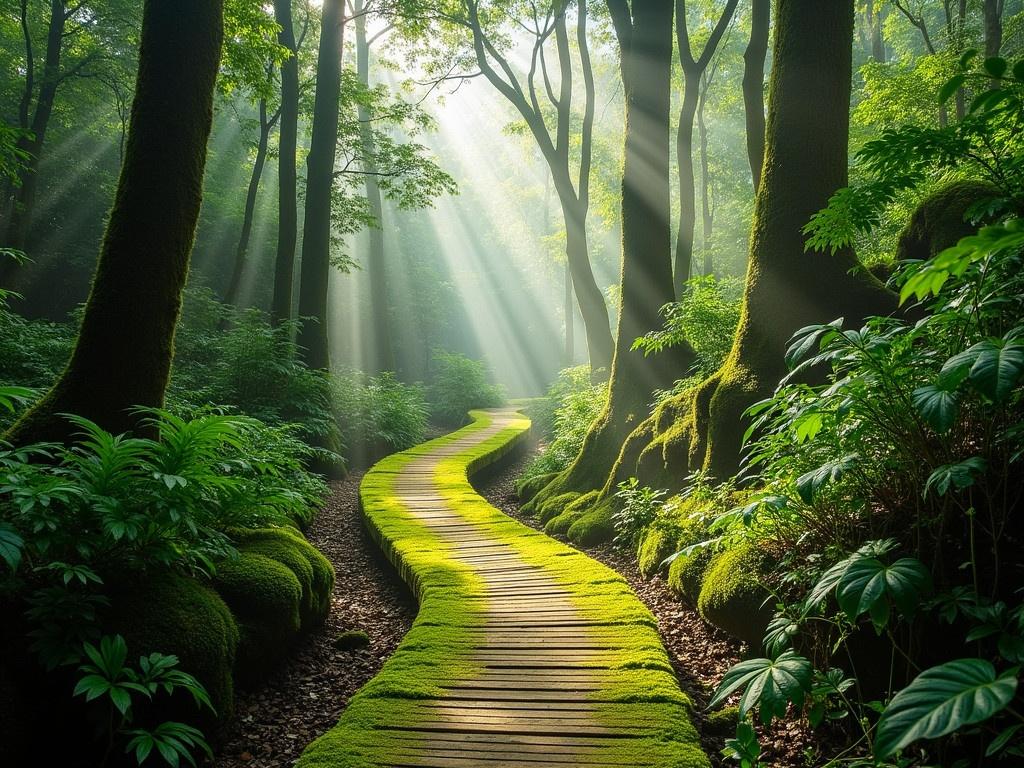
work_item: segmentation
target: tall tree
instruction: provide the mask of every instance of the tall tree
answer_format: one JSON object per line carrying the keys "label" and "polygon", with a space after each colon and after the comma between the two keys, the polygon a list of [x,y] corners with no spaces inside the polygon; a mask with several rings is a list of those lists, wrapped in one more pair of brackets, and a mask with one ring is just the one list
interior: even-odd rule
{"label": "tall tree", "polygon": [[[27,247],[39,186],[39,169],[59,92],[73,78],[92,77],[119,87],[116,65],[104,48],[112,48],[130,26],[135,13],[130,4],[126,5],[48,0],[49,11],[46,17],[46,32],[41,62],[37,53],[31,5],[28,0],[19,0],[19,22],[24,44],[24,83],[18,110],[18,122],[21,133],[16,147],[25,157],[15,183],[7,188],[1,208],[5,226],[2,236],[2,245],[20,250]],[[16,270],[16,263],[0,264],[0,282],[8,283]]]}
{"label": "tall tree", "polygon": [[769,44],[771,0],[752,0],[751,11],[751,29],[749,41],[744,53],[744,67],[742,85],[745,119],[745,134],[748,157],[753,179],[753,187],[756,195],[760,182],[764,157],[765,140],[764,87],[765,63]]}
{"label": "tall tree", "polygon": [[66,439],[73,427],[61,414],[77,413],[116,433],[132,429],[138,421],[132,406],[162,406],[173,353],[173,341],[200,205],[208,139],[212,122],[212,97],[220,59],[223,30],[222,0],[145,0],[138,74],[121,176],[75,348],[69,364],[50,391],[14,425],[5,438],[15,443]]}
{"label": "tall tree", "polygon": [[307,160],[307,174],[299,299],[299,315],[303,320],[298,339],[305,361],[310,368],[328,371],[330,364],[328,329],[328,290],[331,267],[331,218],[339,117],[344,29],[346,22],[343,0],[324,0],[321,26],[310,149]]}
{"label": "tall tree", "polygon": [[769,395],[786,372],[784,353],[789,338],[800,327],[841,317],[854,326],[866,316],[895,311],[895,297],[862,269],[850,248],[835,253],[806,251],[803,228],[836,190],[847,185],[850,93],[852,71],[853,1],[775,0],[776,27],[770,83],[764,173],[755,202],[754,221],[740,322],[731,351],[722,368],[690,393],[671,398],[633,436],[622,453],[631,463],[617,468],[618,475],[637,475],[647,484],[678,488],[689,473],[702,468],[718,478],[728,478],[738,471],[746,408]]}
{"label": "tall tree", "polygon": [[298,225],[297,198],[297,141],[299,106],[299,63],[292,11],[292,0],[274,0],[274,15],[279,28],[278,42],[289,53],[280,64],[281,84],[281,96],[278,159],[278,231],[271,316],[277,323],[291,319],[293,286]]}
{"label": "tall tree", "polygon": [[1005,0],[984,0],[983,7],[985,46],[985,56],[990,58],[999,56],[1001,50],[1003,33],[1002,18],[1005,7]]}
{"label": "tall tree", "polygon": [[[370,340],[364,367],[370,373],[394,370],[395,364],[391,334],[390,311],[388,304],[388,274],[384,237],[384,205],[379,180],[379,169],[376,163],[377,150],[373,127],[374,116],[365,100],[359,100],[357,107],[360,140],[362,147],[365,192],[368,212],[375,222],[367,229],[367,273],[370,290],[369,314],[371,319]],[[371,40],[367,33],[366,0],[354,0],[354,7],[357,76],[364,89],[370,89],[370,54]]]}
{"label": "tall tree", "polygon": [[673,299],[670,218],[669,146],[670,98],[672,55],[672,0],[637,0],[631,5],[625,0],[607,0],[621,52],[621,71],[626,103],[625,151],[622,186],[622,250],[620,284],[621,295],[615,353],[609,384],[607,406],[592,426],[573,465],[557,477],[534,498],[533,505],[542,507],[545,519],[563,515],[564,523],[573,522],[568,535],[583,542],[594,532],[586,515],[576,520],[574,511],[564,508],[586,492],[590,501],[602,490],[626,436],[647,414],[653,390],[668,387],[692,364],[692,351],[687,347],[674,350],[675,354],[648,358],[632,347],[635,339],[660,324],[659,308]]}
{"label": "tall tree", "polygon": [[269,145],[271,133],[280,116],[280,109],[272,115],[268,114],[267,96],[259,98],[258,107],[258,134],[255,157],[246,193],[242,224],[235,250],[235,255],[229,281],[224,294],[224,302],[231,305],[237,304],[246,267],[248,250],[252,231],[258,194],[269,151]]}
{"label": "tall tree", "polygon": [[734,15],[738,0],[728,0],[700,54],[695,58],[692,51],[687,14],[686,0],[676,0],[675,19],[678,52],[684,76],[684,89],[676,141],[679,183],[680,187],[679,217],[675,253],[675,294],[681,296],[687,280],[691,278],[696,217],[696,197],[693,152],[694,122],[698,107],[702,79]]}
{"label": "tall tree", "polygon": [[[612,361],[613,345],[605,299],[595,280],[590,260],[586,224],[589,211],[595,107],[595,86],[587,32],[588,0],[576,0],[575,40],[583,93],[575,83],[568,17],[569,0],[552,0],[544,4],[531,4],[532,12],[523,26],[533,38],[528,71],[523,78],[500,48],[507,31],[493,26],[510,17],[507,7],[494,8],[479,0],[460,0],[457,13],[443,6],[433,11],[450,25],[467,31],[475,65],[490,84],[516,108],[548,165],[562,211],[566,232],[566,255],[586,335],[592,372],[608,372]],[[557,80],[549,70],[544,48],[553,37],[557,60]],[[579,123],[578,142],[573,140],[573,127]],[[573,107],[582,101],[582,114]],[[579,165],[573,174],[571,159]],[[538,74],[544,84],[538,87]]]}

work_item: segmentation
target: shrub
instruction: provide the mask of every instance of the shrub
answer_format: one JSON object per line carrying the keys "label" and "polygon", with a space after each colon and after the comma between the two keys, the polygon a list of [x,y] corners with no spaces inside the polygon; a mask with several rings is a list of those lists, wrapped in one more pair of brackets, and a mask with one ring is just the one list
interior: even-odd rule
{"label": "shrub", "polygon": [[505,399],[501,388],[488,382],[489,375],[485,364],[456,353],[436,352],[432,360],[431,377],[426,392],[431,417],[441,424],[447,426],[456,426],[467,422],[469,410],[501,406]]}
{"label": "shrub", "polygon": [[550,440],[545,450],[534,459],[524,471],[520,483],[538,476],[559,472],[570,466],[578,454],[589,428],[604,409],[607,396],[607,384],[591,384],[588,368],[584,366],[563,370],[540,403],[530,407],[540,419],[540,434]]}
{"label": "shrub", "polygon": [[387,372],[372,377],[355,370],[332,375],[332,395],[334,408],[346,446],[346,458],[363,466],[390,453],[401,451],[422,442],[426,436],[428,411],[422,386],[405,384],[397,380],[394,374]]}

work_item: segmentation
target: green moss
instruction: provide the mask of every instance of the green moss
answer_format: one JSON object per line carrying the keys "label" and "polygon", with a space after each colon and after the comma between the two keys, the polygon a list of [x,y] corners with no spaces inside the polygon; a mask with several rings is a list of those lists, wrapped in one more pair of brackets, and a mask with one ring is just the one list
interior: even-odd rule
{"label": "green moss", "polygon": [[533,498],[536,494],[553,480],[557,475],[557,473],[548,473],[520,479],[516,484],[516,493],[521,501],[526,502]]}
{"label": "green moss", "polygon": [[301,613],[302,587],[297,577],[287,566],[267,556],[253,552],[240,552],[237,560],[220,563],[214,582],[214,586],[238,621],[241,631],[236,670],[240,679],[247,682],[258,680],[269,670],[280,664],[301,627]]}
{"label": "green moss", "polygon": [[673,592],[683,598],[691,605],[696,607],[704,577],[712,557],[712,551],[706,547],[687,555],[680,555],[670,564],[668,574],[668,585]]}
{"label": "green moss", "polygon": [[332,644],[334,648],[344,651],[351,651],[364,648],[370,645],[370,640],[369,636],[366,632],[357,630],[344,631],[336,637]]}
{"label": "green moss", "polygon": [[570,492],[555,496],[547,500],[538,507],[538,518],[540,522],[545,524],[554,518],[562,515],[573,502],[580,498],[581,494],[574,492]]}
{"label": "green moss", "polygon": [[284,565],[292,571],[301,586],[300,622],[303,632],[323,623],[330,610],[330,601],[335,579],[334,569],[328,560],[297,531],[285,528],[267,528],[240,532],[235,535],[240,551],[264,555]]}
{"label": "green moss", "polygon": [[999,196],[999,190],[991,184],[975,181],[956,181],[933,193],[920,202],[900,235],[896,255],[898,260],[928,260],[946,248],[955,245],[959,239],[976,233],[977,227],[965,221],[965,215],[972,205],[982,200]]}
{"label": "green moss", "polygon": [[772,606],[764,604],[769,595],[759,579],[770,561],[754,542],[746,540],[714,555],[705,574],[697,602],[698,611],[704,619],[754,647],[759,647],[772,612]]}
{"label": "green moss", "polygon": [[638,564],[641,575],[645,578],[649,578],[659,570],[663,561],[677,551],[675,537],[673,533],[662,527],[654,526],[646,531],[638,547]]}
{"label": "green moss", "polygon": [[708,714],[704,724],[706,732],[715,737],[721,739],[733,737],[739,720],[739,707],[735,705],[722,708]]}
{"label": "green moss", "polygon": [[584,547],[592,546],[610,541],[614,538],[615,532],[612,516],[613,508],[612,503],[609,499],[597,503],[579,515],[566,532],[568,539],[575,544]]}
{"label": "green moss", "polygon": [[[238,626],[226,604],[214,591],[193,579],[171,573],[152,576],[141,582],[126,582],[111,595],[111,611],[104,628],[107,632],[123,634],[131,656],[135,657],[153,652],[176,655],[180,662],[179,667],[197,678],[209,692],[220,723],[226,722],[233,715],[233,669],[240,637]],[[188,722],[197,722],[197,710],[189,697],[183,697],[172,702],[168,716]]]}

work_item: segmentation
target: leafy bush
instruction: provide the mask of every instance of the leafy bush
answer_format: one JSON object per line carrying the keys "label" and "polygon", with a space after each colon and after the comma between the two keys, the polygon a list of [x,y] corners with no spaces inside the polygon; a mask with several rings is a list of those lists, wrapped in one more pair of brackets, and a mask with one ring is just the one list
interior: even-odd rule
{"label": "leafy bush", "polygon": [[[1020,666],[1024,661],[1024,609],[1016,576],[1022,566],[1020,532],[1024,443],[1024,221],[1019,218],[1024,192],[1019,171],[1024,165],[1024,64],[989,58],[978,72],[969,72],[970,54],[941,94],[945,99],[967,82],[979,89],[966,120],[944,129],[891,131],[861,153],[879,176],[870,189],[842,191],[810,227],[824,244],[844,246],[844,223],[870,228],[872,211],[893,192],[969,158],[990,172],[1003,197],[974,212],[996,222],[925,262],[907,262],[894,279],[903,301],[918,300],[919,321],[875,317],[858,330],[844,328],[842,320],[803,328],[794,335],[786,357],[792,371],[771,398],[752,407],[746,479],[761,486],[752,501],[727,513],[716,525],[738,528],[788,553],[772,583],[778,606],[765,639],[766,657],[743,662],[728,672],[711,704],[740,692],[741,727],[733,748],[738,760],[757,753],[746,717],[753,712],[764,723],[795,709],[816,726],[831,722],[847,729],[853,750],[871,754],[872,765],[937,764],[963,766],[1024,758],[1020,721]],[[823,384],[806,383],[808,371],[829,374]]]}
{"label": "leafy bush", "polygon": [[442,425],[450,426],[464,424],[471,409],[495,407],[502,405],[505,399],[500,387],[489,382],[489,375],[485,364],[456,353],[436,352],[432,360],[431,378],[426,391],[426,396],[432,418]]}
{"label": "leafy bush", "polygon": [[718,369],[724,361],[731,348],[734,334],[739,321],[743,281],[734,277],[717,278],[711,275],[695,276],[687,281],[683,297],[678,301],[664,305],[660,310],[665,322],[663,329],[650,332],[635,340],[632,349],[642,349],[646,355],[662,352],[666,349],[688,342],[696,354],[697,360],[694,373],[709,375]]}
{"label": "leafy bush", "polygon": [[[71,416],[82,433],[71,447],[39,445],[16,449],[0,446],[0,555],[13,575],[20,580],[30,606],[35,649],[49,667],[76,661],[83,641],[96,639],[96,609],[106,602],[101,591],[106,575],[175,568],[191,572],[212,573],[215,561],[233,555],[234,547],[226,532],[229,528],[285,524],[308,517],[309,504],[323,495],[323,484],[302,473],[299,457],[285,453],[297,444],[248,418],[210,414],[188,421],[163,411],[152,411],[148,421],[159,440],[112,436],[87,420]],[[267,436],[277,440],[275,449],[284,452],[270,460],[248,453]]]}
{"label": "leafy bush", "polygon": [[332,382],[334,409],[347,447],[346,458],[363,464],[390,453],[400,451],[422,442],[426,436],[428,411],[422,386],[405,384],[397,380],[393,373],[386,372],[376,376],[368,376],[356,370],[333,375]]}
{"label": "leafy bush", "polygon": [[607,396],[607,384],[591,384],[588,368],[584,366],[563,370],[540,402],[532,406],[530,416],[539,420],[540,434],[550,440],[546,449],[535,458],[523,472],[523,479],[560,471],[570,466],[580,451],[584,439],[591,425],[604,409]]}
{"label": "leafy bush", "polygon": [[618,484],[615,496],[619,504],[612,517],[616,534],[614,542],[622,546],[635,547],[644,531],[652,525],[663,505],[666,492],[639,485],[637,478],[633,477]]}

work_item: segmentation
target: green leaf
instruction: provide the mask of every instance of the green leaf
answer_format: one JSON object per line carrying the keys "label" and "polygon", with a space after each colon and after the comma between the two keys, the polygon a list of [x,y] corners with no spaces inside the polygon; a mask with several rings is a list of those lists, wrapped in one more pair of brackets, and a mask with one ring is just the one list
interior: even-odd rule
{"label": "green leaf", "polygon": [[761,658],[740,662],[728,670],[708,705],[709,709],[718,705],[739,688],[745,689],[740,701],[741,719],[757,704],[761,719],[766,725],[774,717],[783,717],[790,702],[799,708],[811,690],[813,670],[810,661],[791,650],[787,650],[775,659]]}
{"label": "green leaf", "polygon": [[945,434],[955,423],[959,410],[958,400],[955,392],[950,392],[937,385],[925,385],[914,390],[912,394],[912,401],[914,406],[925,421],[939,434]]}
{"label": "green leaf", "polygon": [[967,726],[987,720],[1007,706],[1014,698],[1018,684],[1018,668],[1011,668],[998,677],[992,664],[982,659],[969,658],[956,660],[925,670],[893,698],[879,720],[874,747],[876,758],[885,759],[916,740],[938,738]]}
{"label": "green leaf", "polygon": [[976,476],[984,472],[987,466],[983,457],[972,457],[959,463],[943,465],[933,471],[926,482],[923,496],[927,496],[932,489],[940,496],[946,495],[951,486],[960,491],[974,484]]}
{"label": "green leaf", "polygon": [[1010,740],[1024,724],[1018,723],[1005,728],[997,736],[988,746],[985,753],[985,757],[990,757],[996,754],[1002,750]]}
{"label": "green leaf", "polygon": [[972,48],[965,51],[961,56],[957,65],[962,69],[966,68],[974,58],[978,55],[979,51],[975,48]]}
{"label": "green leaf", "polygon": [[1024,372],[1024,344],[1014,341],[1006,342],[1000,339],[986,341],[974,346],[979,348],[975,361],[970,369],[969,380],[978,391],[997,402],[1004,401]]}
{"label": "green leaf", "polygon": [[874,557],[860,557],[849,564],[837,584],[837,601],[851,622],[866,612],[878,632],[888,624],[891,600],[904,615],[910,615],[916,610],[923,596],[931,587],[930,573],[919,560],[912,558],[902,558],[888,566]]}
{"label": "green leaf", "polygon": [[1013,77],[1018,81],[1024,82],[1024,59],[1023,59],[1016,62],[1013,67],[1012,70]]}
{"label": "green leaf", "polygon": [[818,492],[827,484],[838,480],[857,464],[860,457],[856,454],[850,454],[839,459],[827,463],[815,469],[800,476],[796,482],[797,490],[803,502],[810,505]]}
{"label": "green leaf", "polygon": [[939,103],[943,104],[949,100],[953,95],[958,90],[962,87],[966,79],[966,74],[957,74],[948,80],[941,88],[938,95]]}
{"label": "green leaf", "polygon": [[1005,58],[997,57],[993,57],[985,60],[983,66],[986,72],[994,78],[1002,78],[1008,68],[1008,63]]}
{"label": "green leaf", "polygon": [[12,572],[16,572],[21,560],[24,543],[24,539],[20,536],[14,528],[4,523],[0,523],[0,556],[7,564]]}

